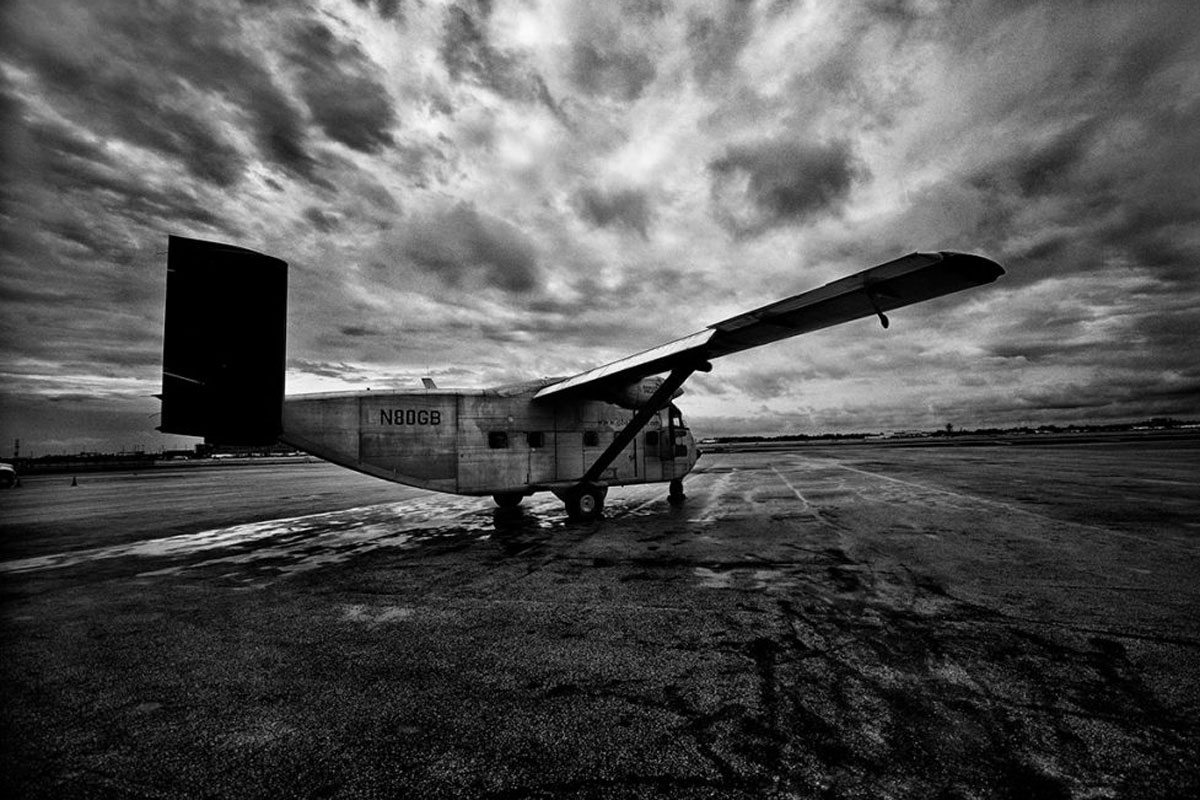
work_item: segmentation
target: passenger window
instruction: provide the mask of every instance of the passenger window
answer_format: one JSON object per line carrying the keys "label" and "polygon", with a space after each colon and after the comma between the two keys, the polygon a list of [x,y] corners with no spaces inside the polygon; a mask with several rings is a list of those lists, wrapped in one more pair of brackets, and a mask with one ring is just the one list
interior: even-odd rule
{"label": "passenger window", "polygon": [[657,447],[659,444],[659,431],[650,431],[645,434],[645,443],[647,447]]}
{"label": "passenger window", "polygon": [[508,434],[504,431],[491,431],[488,435],[488,443],[490,448],[495,449],[506,449],[508,446]]}
{"label": "passenger window", "polygon": [[544,447],[545,441],[545,436],[544,432],[537,431],[527,433],[527,440],[529,448],[540,448]]}
{"label": "passenger window", "polygon": [[583,439],[584,446],[591,447],[599,446],[599,436],[597,431],[585,431]]}

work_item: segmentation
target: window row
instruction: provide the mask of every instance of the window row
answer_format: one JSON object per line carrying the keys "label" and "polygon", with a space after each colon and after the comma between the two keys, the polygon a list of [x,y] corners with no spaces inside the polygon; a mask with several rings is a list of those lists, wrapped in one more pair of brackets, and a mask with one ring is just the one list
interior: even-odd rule
{"label": "window row", "polygon": [[[488,435],[488,439],[489,447],[493,449],[505,449],[509,447],[509,433],[506,431],[491,431]],[[545,446],[545,433],[538,431],[526,433],[527,444],[531,448],[541,448]]]}
{"label": "window row", "polygon": [[[505,449],[509,447],[509,431],[490,431],[487,436],[490,449]],[[531,448],[541,448],[545,446],[545,433],[538,431],[526,433],[527,445]],[[599,447],[599,433],[595,431],[583,431],[583,446],[588,447]],[[660,443],[660,431],[647,431],[644,439],[646,447],[658,447]]]}

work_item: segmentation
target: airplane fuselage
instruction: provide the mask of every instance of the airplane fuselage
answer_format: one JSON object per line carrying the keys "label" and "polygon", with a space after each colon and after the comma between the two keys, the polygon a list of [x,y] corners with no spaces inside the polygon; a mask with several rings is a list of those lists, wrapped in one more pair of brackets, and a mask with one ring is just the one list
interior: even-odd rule
{"label": "airplane fuselage", "polygon": [[[534,401],[533,396],[542,383],[530,387],[472,391],[428,390],[344,393],[289,396],[283,401],[283,441],[314,455],[376,477],[416,487],[464,495],[522,495],[544,490],[560,490],[575,486],[633,418],[635,412],[607,402],[587,400]],[[692,436],[674,404],[659,410],[594,480],[601,487],[667,481],[683,477],[692,469],[699,455]]]}

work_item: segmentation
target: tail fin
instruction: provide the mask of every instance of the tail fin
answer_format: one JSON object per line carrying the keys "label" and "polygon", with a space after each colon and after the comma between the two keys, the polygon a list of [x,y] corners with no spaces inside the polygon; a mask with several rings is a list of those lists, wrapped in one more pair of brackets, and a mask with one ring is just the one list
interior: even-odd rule
{"label": "tail fin", "polygon": [[254,445],[274,443],[281,431],[286,336],[287,262],[242,248],[207,241],[171,236],[169,240],[163,370],[161,432],[199,436],[215,444]]}

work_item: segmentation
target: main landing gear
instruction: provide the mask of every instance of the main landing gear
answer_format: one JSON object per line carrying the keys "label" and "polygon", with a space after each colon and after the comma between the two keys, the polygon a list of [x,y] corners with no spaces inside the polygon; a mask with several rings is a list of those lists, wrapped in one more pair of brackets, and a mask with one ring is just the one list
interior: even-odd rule
{"label": "main landing gear", "polygon": [[[569,489],[553,491],[564,503],[569,519],[580,522],[588,522],[599,518],[602,514],[607,493],[607,487],[584,482]],[[525,495],[519,492],[506,492],[492,495],[495,502],[501,509],[514,509],[521,503]],[[681,505],[686,498],[681,479],[677,478],[669,482],[668,502],[674,506]]]}
{"label": "main landing gear", "polygon": [[[568,516],[571,520],[584,522],[595,520],[601,516],[608,488],[585,482],[569,489],[555,491],[556,496],[564,502]],[[500,509],[514,509],[518,507],[526,495],[520,492],[504,492],[493,494],[493,500]]]}
{"label": "main landing gear", "polygon": [[508,492],[493,494],[493,499],[498,507],[505,509],[513,509],[520,505],[525,495],[519,492]]}
{"label": "main landing gear", "polygon": [[564,501],[568,516],[572,521],[586,522],[594,520],[601,516],[608,487],[585,483],[568,490],[559,496]]}
{"label": "main landing gear", "polygon": [[671,505],[676,506],[681,505],[687,497],[683,490],[682,480],[678,478],[670,480],[669,489],[668,500]]}

